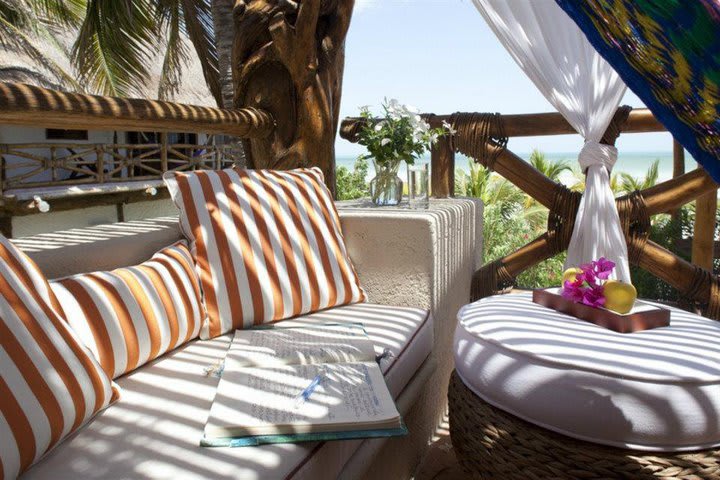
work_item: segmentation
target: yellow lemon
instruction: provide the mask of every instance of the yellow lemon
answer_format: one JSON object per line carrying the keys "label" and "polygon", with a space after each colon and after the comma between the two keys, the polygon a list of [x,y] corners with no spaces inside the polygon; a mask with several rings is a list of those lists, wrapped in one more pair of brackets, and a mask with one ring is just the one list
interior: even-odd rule
{"label": "yellow lemon", "polygon": [[582,273],[582,270],[578,268],[569,268],[563,273],[562,278],[562,285],[564,285],[566,281],[568,281],[572,282],[576,280],[576,276],[581,273]]}
{"label": "yellow lemon", "polygon": [[637,298],[637,292],[635,287],[631,284],[615,280],[609,280],[604,284],[605,308],[621,314],[626,314],[632,309]]}

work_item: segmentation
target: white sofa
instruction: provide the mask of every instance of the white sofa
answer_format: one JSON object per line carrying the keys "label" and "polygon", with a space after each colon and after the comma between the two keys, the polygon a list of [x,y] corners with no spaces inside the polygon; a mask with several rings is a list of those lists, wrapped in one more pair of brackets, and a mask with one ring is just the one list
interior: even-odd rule
{"label": "white sofa", "polygon": [[[192,479],[218,478],[259,479],[409,478],[444,410],[448,375],[452,367],[451,343],[456,311],[468,299],[470,276],[478,261],[481,206],[470,200],[436,201],[429,211],[376,210],[353,204],[341,206],[341,218],[349,250],[372,303],[342,307],[289,321],[304,324],[336,318],[363,321],[379,352],[388,347],[394,355],[382,365],[386,380],[411,433],[404,438],[275,445],[246,448],[200,448],[198,444],[218,379],[203,374],[204,368],[222,359],[231,339],[227,335],[213,340],[192,342],[116,380],[123,390],[123,397],[24,474],[25,479],[64,479],[89,478],[120,479],[155,478]],[[134,264],[147,259],[151,254],[181,237],[174,217],[72,230],[14,240],[36,261],[49,278]]]}

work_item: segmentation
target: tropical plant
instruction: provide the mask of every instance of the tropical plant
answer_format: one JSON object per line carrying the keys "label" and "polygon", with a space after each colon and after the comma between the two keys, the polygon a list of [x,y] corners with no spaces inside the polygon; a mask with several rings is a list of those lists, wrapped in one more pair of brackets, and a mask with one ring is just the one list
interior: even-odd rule
{"label": "tropical plant", "polygon": [[444,129],[430,127],[426,121],[422,119],[417,109],[401,104],[396,99],[386,100],[382,104],[383,115],[380,121],[375,121],[375,117],[368,106],[361,107],[361,116],[365,122],[358,135],[358,143],[366,147],[368,153],[361,156],[366,159],[373,159],[378,165],[385,165],[401,161],[405,161],[409,165],[413,165],[447,130],[451,130],[450,126],[446,124]]}
{"label": "tropical plant", "polygon": [[651,164],[643,178],[635,177],[627,173],[621,173],[619,174],[622,180],[620,187],[620,191],[623,193],[631,193],[637,190],[640,191],[656,185],[659,177],[659,159]]}
{"label": "tropical plant", "polygon": [[[129,96],[143,94],[158,51],[163,56],[158,98],[164,99],[178,92],[183,66],[187,63],[190,53],[184,38],[189,39],[200,62],[208,88],[220,106],[222,101],[218,67],[218,56],[212,12],[213,0],[13,0],[0,3],[0,45],[16,48],[74,89],[115,96]],[[35,32],[43,38],[50,38],[59,29],[74,31],[77,35],[69,52],[62,49],[69,57],[74,71],[69,73],[52,64],[50,57],[38,49],[25,31]]]}
{"label": "tropical plant", "polygon": [[[566,160],[551,161],[547,156],[538,149],[533,149],[530,155],[529,160],[532,166],[554,182],[560,182],[560,177],[563,172],[571,170],[570,163]],[[535,230],[540,228],[547,223],[547,218],[548,212],[547,208],[538,203],[532,196],[526,194],[524,204],[524,214],[527,219]]]}
{"label": "tropical plant", "polygon": [[563,159],[555,161],[548,159],[546,155],[538,149],[533,149],[530,155],[529,160],[531,165],[542,173],[547,177],[555,182],[560,182],[560,176],[563,172],[572,170],[570,164],[567,160]]}
{"label": "tropical plant", "polygon": [[524,196],[523,192],[513,185],[512,183],[483,166],[469,159],[468,164],[468,173],[462,170],[458,169],[456,173],[455,190],[456,194],[469,197],[478,198],[482,200],[484,205],[500,205],[506,216],[516,211],[523,202]]}
{"label": "tropical plant", "polygon": [[368,193],[368,185],[366,180],[368,173],[368,162],[362,158],[358,158],[355,163],[352,171],[343,165],[336,168],[336,192],[338,200],[351,200],[365,197]]}

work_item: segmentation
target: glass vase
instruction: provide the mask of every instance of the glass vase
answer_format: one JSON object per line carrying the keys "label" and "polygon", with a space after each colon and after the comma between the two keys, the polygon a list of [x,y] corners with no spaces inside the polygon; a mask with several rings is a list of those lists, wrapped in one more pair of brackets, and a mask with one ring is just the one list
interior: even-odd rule
{"label": "glass vase", "polygon": [[401,162],[400,160],[381,163],[373,160],[376,176],[370,181],[370,193],[372,202],[378,206],[395,206],[401,203],[403,192],[403,181],[398,177],[398,173]]}

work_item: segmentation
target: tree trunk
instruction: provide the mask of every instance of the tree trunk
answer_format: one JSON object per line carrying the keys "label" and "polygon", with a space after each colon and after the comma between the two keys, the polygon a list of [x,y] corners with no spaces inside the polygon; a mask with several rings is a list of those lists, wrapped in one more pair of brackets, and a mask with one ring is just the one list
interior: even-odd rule
{"label": "tree trunk", "polygon": [[[229,109],[233,107],[234,93],[234,84],[232,76],[232,51],[234,40],[234,20],[233,13],[236,0],[212,0],[211,4],[215,36],[216,46],[218,57],[219,78],[221,93],[221,101],[218,107]],[[216,135],[213,142],[217,145],[231,145],[231,154],[235,160],[235,165],[246,167],[247,163],[242,142],[239,138],[227,135]]]}
{"label": "tree trunk", "polygon": [[338,125],[344,63],[345,40],[355,0],[237,0],[235,6],[235,37],[233,49],[233,72],[235,87],[234,106],[254,106],[265,109],[274,115],[277,123],[275,135],[267,139],[245,141],[245,149],[248,165],[257,168],[286,169],[307,166],[319,166],[324,172],[328,186],[334,191],[335,150],[334,145]]}
{"label": "tree trunk", "polygon": [[235,0],[212,0],[212,12],[218,58],[219,75],[222,98],[222,104],[217,106],[221,108],[232,108],[233,104],[234,91],[234,87],[232,79],[232,49],[234,38],[233,11],[235,4]]}

